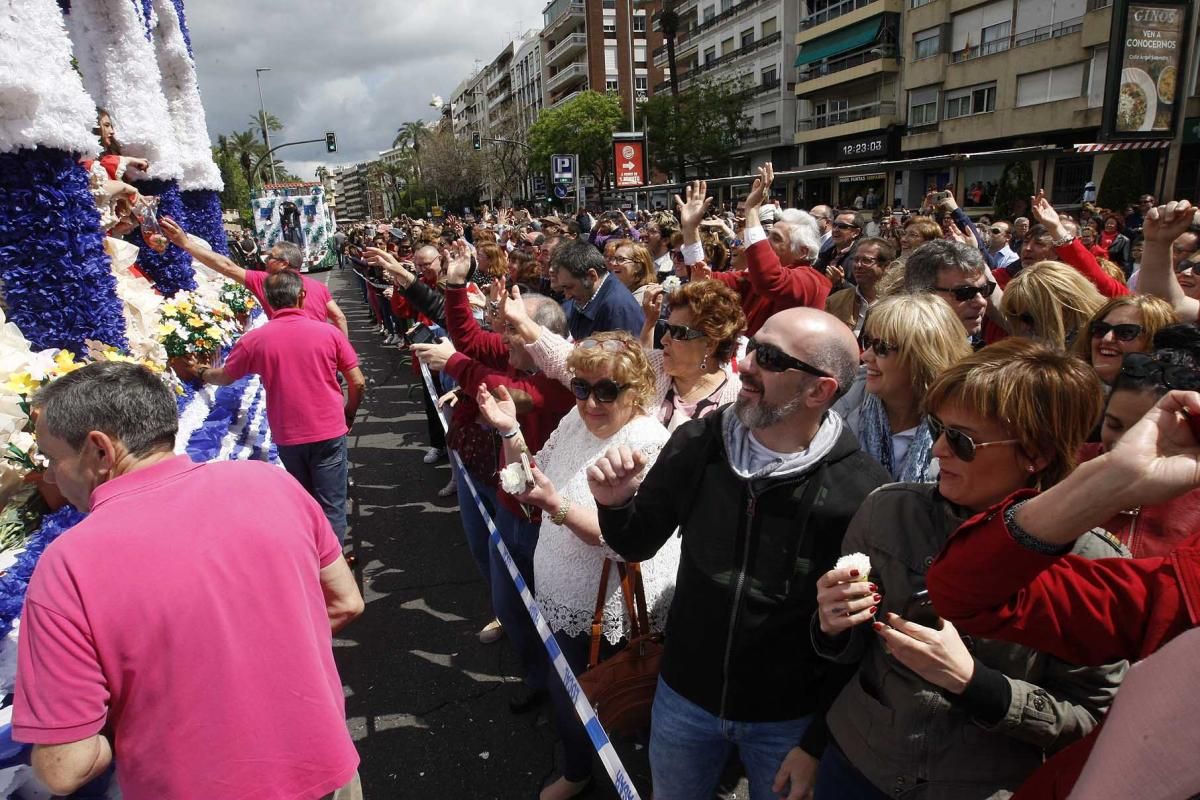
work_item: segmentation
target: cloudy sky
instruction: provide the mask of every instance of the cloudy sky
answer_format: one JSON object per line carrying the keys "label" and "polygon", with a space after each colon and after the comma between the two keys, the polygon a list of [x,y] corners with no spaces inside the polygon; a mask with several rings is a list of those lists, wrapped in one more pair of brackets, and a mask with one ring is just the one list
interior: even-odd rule
{"label": "cloudy sky", "polygon": [[258,107],[255,67],[271,67],[261,78],[266,109],[282,119],[284,132],[272,135],[272,143],[322,137],[327,129],[337,132],[338,154],[326,160],[323,144],[303,145],[279,153],[293,173],[312,181],[316,166],[367,160],[390,146],[396,130],[405,121],[433,119],[438,113],[428,105],[433,93],[448,99],[454,87],[477,68],[487,65],[508,41],[530,28],[540,29],[545,0],[350,0],[283,3],[278,0],[191,0],[186,9],[210,137],[247,128]]}

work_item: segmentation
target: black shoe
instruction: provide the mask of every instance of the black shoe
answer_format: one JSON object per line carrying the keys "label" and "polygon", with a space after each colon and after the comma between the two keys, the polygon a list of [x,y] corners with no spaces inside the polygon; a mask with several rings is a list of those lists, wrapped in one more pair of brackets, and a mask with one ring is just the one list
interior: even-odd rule
{"label": "black shoe", "polygon": [[510,697],[508,702],[510,713],[517,715],[528,713],[544,703],[548,698],[548,692],[544,689],[533,690],[523,685],[520,691]]}

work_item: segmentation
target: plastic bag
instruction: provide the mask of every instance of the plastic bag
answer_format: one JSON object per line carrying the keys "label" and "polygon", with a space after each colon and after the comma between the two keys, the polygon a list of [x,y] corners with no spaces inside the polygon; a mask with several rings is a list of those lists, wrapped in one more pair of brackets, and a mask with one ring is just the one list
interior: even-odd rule
{"label": "plastic bag", "polygon": [[156,252],[161,253],[165,251],[169,243],[157,220],[157,213],[158,197],[139,196],[133,210],[135,217],[139,220],[143,241]]}

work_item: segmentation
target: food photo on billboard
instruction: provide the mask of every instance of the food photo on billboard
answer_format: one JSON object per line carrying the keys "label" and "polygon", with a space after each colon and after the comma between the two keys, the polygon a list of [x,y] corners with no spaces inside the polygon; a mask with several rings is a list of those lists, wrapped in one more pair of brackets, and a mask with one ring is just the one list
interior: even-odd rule
{"label": "food photo on billboard", "polygon": [[1179,121],[1192,22],[1190,2],[1166,0],[1118,0],[1113,7],[1113,24],[1107,74],[1103,123],[1103,138],[1115,141],[1169,139],[1173,136]]}

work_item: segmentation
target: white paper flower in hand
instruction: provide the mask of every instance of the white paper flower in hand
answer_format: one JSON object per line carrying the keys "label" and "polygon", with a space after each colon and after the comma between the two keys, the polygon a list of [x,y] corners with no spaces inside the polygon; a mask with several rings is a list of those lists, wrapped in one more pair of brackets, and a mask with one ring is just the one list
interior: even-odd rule
{"label": "white paper flower in hand", "polygon": [[683,285],[681,280],[678,276],[672,275],[662,281],[661,285],[664,292],[668,295],[678,290]]}
{"label": "white paper flower in hand", "polygon": [[841,556],[835,564],[835,569],[843,569],[845,568],[858,570],[858,577],[854,579],[857,582],[865,582],[869,581],[869,575],[871,568],[870,558],[865,554],[857,552]]}
{"label": "white paper flower in hand", "polygon": [[506,493],[512,495],[523,493],[527,487],[524,474],[520,464],[515,462],[501,469],[499,474],[501,489]]}

